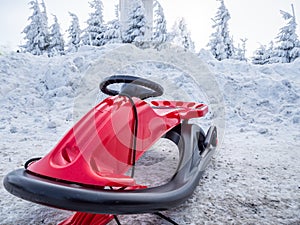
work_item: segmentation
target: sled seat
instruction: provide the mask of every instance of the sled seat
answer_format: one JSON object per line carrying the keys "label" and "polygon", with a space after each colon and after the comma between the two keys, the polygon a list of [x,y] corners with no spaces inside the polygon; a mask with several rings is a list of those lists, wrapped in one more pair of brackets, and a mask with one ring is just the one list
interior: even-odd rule
{"label": "sled seat", "polygon": [[181,119],[188,119],[202,117],[208,112],[208,108],[207,105],[200,103],[191,102],[175,101],[151,101],[152,107],[157,114],[161,116],[165,116],[170,117],[174,116],[179,115]]}

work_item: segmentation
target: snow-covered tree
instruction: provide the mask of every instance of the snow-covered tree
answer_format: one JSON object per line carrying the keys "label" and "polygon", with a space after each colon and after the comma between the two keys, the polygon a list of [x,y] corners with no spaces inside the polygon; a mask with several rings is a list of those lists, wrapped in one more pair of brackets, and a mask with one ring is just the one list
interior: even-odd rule
{"label": "snow-covered tree", "polygon": [[44,1],[44,0],[41,1],[42,11],[42,16],[43,22],[45,27],[48,27],[48,17],[47,12],[46,5]]}
{"label": "snow-covered tree", "polygon": [[114,19],[116,20],[109,21],[106,26],[106,30],[104,34],[104,40],[105,44],[116,43],[122,43],[121,32],[120,21],[118,19]]}
{"label": "snow-covered tree", "polygon": [[104,24],[103,15],[103,5],[101,0],[93,0],[93,1],[89,3],[91,7],[94,11],[91,13],[89,18],[87,22],[88,26],[87,27],[84,31],[84,34],[82,39],[84,44],[87,45],[97,46],[101,46],[105,44],[104,39],[105,28]]}
{"label": "snow-covered tree", "polygon": [[190,32],[188,30],[187,25],[184,18],[180,18],[176,20],[172,28],[172,31],[170,35],[171,42],[176,45],[183,47],[186,51],[187,50],[194,52],[195,50],[195,46],[193,41],[192,41]]}
{"label": "snow-covered tree", "polygon": [[145,14],[145,10],[141,0],[133,0],[131,3],[130,8],[129,19],[128,17],[126,28],[123,32],[122,35],[122,39],[124,43],[132,43],[136,45],[138,47],[142,47],[145,43],[145,35],[147,28],[148,30]]}
{"label": "snow-covered tree", "polygon": [[266,48],[266,52],[265,55],[266,59],[266,63],[270,64],[271,63],[275,63],[273,56],[274,56],[274,43],[275,42],[271,41]]}
{"label": "snow-covered tree", "polygon": [[212,54],[216,59],[221,60],[228,58],[225,52],[225,46],[222,40],[223,40],[223,36],[222,38],[221,33],[219,30],[221,28],[217,27],[216,30],[217,28],[216,32],[212,33],[210,39],[208,46],[210,47],[210,50]]}
{"label": "snow-covered tree", "polygon": [[69,14],[72,18],[71,24],[67,31],[68,31],[69,35],[67,36],[70,38],[67,47],[68,45],[68,52],[76,52],[80,46],[81,38],[81,28],[80,30],[79,20],[77,16],[73,13],[69,12]]}
{"label": "snow-covered tree", "polygon": [[261,64],[259,65],[274,63],[276,62],[272,56],[274,55],[274,45],[272,40],[268,45],[263,45],[261,44],[259,48],[254,52],[254,56],[252,58],[252,63],[255,64]]}
{"label": "snow-covered tree", "polygon": [[157,47],[166,42],[168,38],[167,29],[167,24],[162,6],[161,5],[158,0],[156,0],[154,3],[154,18],[153,35],[152,40],[155,46]]}
{"label": "snow-covered tree", "polygon": [[300,57],[300,41],[298,40],[295,41],[295,45],[294,47],[291,51],[290,54],[291,62]]}
{"label": "snow-covered tree", "polygon": [[252,58],[252,62],[253,64],[257,64],[262,65],[267,63],[268,61],[268,55],[267,50],[265,45],[260,45],[260,47],[254,52],[254,56]]}
{"label": "snow-covered tree", "polygon": [[233,58],[240,61],[247,61],[246,56],[246,43],[248,39],[246,37],[245,39],[241,39],[239,40],[243,43],[237,45],[239,46],[236,49],[235,47],[234,56]]}
{"label": "snow-covered tree", "polygon": [[115,15],[116,19],[120,20],[120,8],[119,4],[115,4]]}
{"label": "snow-covered tree", "polygon": [[25,36],[26,44],[20,47],[26,52],[29,52],[35,55],[41,55],[45,53],[47,53],[49,45],[50,45],[49,34],[47,23],[47,17],[45,13],[45,5],[43,6],[44,8],[44,12],[41,11],[39,4],[37,0],[34,0],[30,2],[31,8],[33,11],[33,13],[29,18],[30,23],[24,28],[23,33],[25,33]]}
{"label": "snow-covered tree", "polygon": [[59,25],[57,17],[54,14],[54,23],[50,28],[50,38],[49,55],[51,56],[64,54],[64,40],[60,30],[60,25]]}
{"label": "snow-covered tree", "polygon": [[230,58],[234,55],[234,51],[233,42],[229,34],[228,23],[230,16],[229,12],[225,5],[224,0],[218,0],[221,4],[219,8],[218,9],[217,13],[213,20],[214,22],[213,29],[214,27],[215,31],[211,36],[210,40],[208,44],[209,47],[211,52],[216,59],[221,60]]}
{"label": "snow-covered tree", "polygon": [[289,63],[293,61],[300,56],[300,45],[298,37],[296,33],[296,28],[297,26],[293,4],[292,7],[293,14],[284,11],[280,11],[283,17],[287,22],[287,25],[281,28],[279,33],[277,37],[278,46],[275,48],[273,58],[272,56],[272,61],[275,62],[285,63]]}
{"label": "snow-covered tree", "polygon": [[104,42],[108,44],[113,43],[122,43],[121,32],[121,27],[119,17],[119,4],[115,5],[115,13],[116,19],[113,20],[108,22],[106,25],[106,30],[104,34]]}

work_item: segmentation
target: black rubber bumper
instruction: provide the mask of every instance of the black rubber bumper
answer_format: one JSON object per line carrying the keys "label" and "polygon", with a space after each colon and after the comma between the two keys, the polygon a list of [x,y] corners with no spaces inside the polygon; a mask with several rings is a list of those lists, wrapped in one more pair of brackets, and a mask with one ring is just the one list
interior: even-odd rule
{"label": "black rubber bumper", "polygon": [[4,185],[7,190],[14,195],[26,200],[44,205],[67,210],[103,214],[126,214],[149,213],[156,212],[169,209],[174,207],[186,200],[193,192],[198,183],[202,173],[195,172],[194,178],[187,180],[187,182],[180,184],[173,179],[171,182],[165,185],[154,188],[127,191],[98,190],[93,188],[81,187],[77,185],[64,183],[56,181],[51,181],[47,179],[38,177],[29,173],[23,169],[18,169],[8,174],[4,179]]}

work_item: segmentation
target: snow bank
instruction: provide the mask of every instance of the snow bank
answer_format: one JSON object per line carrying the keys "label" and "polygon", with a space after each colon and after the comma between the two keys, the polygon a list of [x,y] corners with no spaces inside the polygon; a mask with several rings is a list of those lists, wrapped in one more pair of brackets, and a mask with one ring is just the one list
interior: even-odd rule
{"label": "snow bank", "polygon": [[227,124],[229,128],[238,126],[243,131],[254,129],[261,133],[271,132],[271,128],[275,125],[292,128],[299,128],[300,102],[300,91],[299,86],[300,66],[299,61],[289,64],[277,64],[266,66],[257,66],[242,62],[227,60],[220,62],[213,60],[209,60],[208,63],[211,69],[216,76],[225,98],[227,109]]}
{"label": "snow bank", "polygon": [[[299,209],[300,196],[299,192],[300,168],[299,164],[300,134],[300,60],[287,64],[278,64],[262,66],[255,66],[248,63],[229,60],[216,61],[206,51],[202,51],[199,56],[207,65],[217,79],[226,104],[226,135],[222,146],[192,198],[180,207],[165,213],[181,224],[214,224],[218,223],[247,224],[255,223],[264,224],[296,224],[300,222]],[[19,167],[29,158],[46,154],[67,129],[72,126],[73,102],[82,77],[111,47],[102,48],[84,47],[77,53],[51,58],[20,53],[7,53],[0,56],[0,72],[1,76],[0,97],[0,152],[1,162],[0,167],[1,181],[7,172]],[[7,193],[1,184],[0,224],[55,224],[70,213],[22,201]],[[138,216],[121,216],[124,224],[152,224],[162,224],[162,221],[151,215],[142,215]],[[176,156],[167,157],[160,155],[152,165],[164,165],[163,161]],[[153,181],[162,174],[158,170],[144,176]],[[161,67],[167,76],[173,76],[168,67]],[[149,170],[150,163],[141,162],[145,169]],[[137,68],[146,74],[149,68]],[[152,159],[151,155],[146,155],[147,160]],[[198,91],[190,89],[190,93]]]}

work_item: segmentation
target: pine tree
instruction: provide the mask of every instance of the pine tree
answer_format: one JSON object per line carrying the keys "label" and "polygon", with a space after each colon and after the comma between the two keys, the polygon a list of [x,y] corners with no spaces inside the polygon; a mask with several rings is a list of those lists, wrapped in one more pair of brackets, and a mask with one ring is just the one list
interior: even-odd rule
{"label": "pine tree", "polygon": [[293,15],[289,13],[284,11],[280,11],[284,19],[288,21],[286,26],[282,27],[280,30],[280,32],[277,37],[277,41],[279,45],[275,48],[274,53],[272,57],[272,62],[289,63],[293,61],[300,56],[300,45],[297,34],[296,33],[296,29],[297,25],[293,5],[292,6]]}
{"label": "pine tree", "polygon": [[195,50],[195,46],[193,41],[192,41],[190,32],[188,30],[187,25],[184,18],[180,18],[176,20],[173,26],[171,36],[171,42],[175,44],[176,45],[180,46],[186,50],[188,50],[194,52]]}
{"label": "pine tree", "polygon": [[224,0],[218,0],[221,4],[214,19],[213,18],[214,23],[213,28],[217,29],[216,30],[211,36],[210,41],[208,45],[210,48],[211,52],[216,59],[220,60],[232,58],[233,54],[234,56],[234,51],[233,42],[229,34],[228,23],[230,16],[229,12],[225,5]]}
{"label": "pine tree", "polygon": [[154,3],[154,18],[153,35],[152,40],[155,46],[158,47],[167,41],[168,37],[167,30],[167,24],[164,13],[163,9],[160,3],[156,0]]}
{"label": "pine tree", "polygon": [[221,60],[228,58],[225,52],[225,46],[223,42],[223,37],[221,36],[221,32],[218,30],[221,28],[217,27],[217,31],[212,34],[210,40],[209,44],[208,45],[212,54],[216,59]]}
{"label": "pine tree", "polygon": [[79,47],[80,47],[81,37],[80,38],[81,32],[81,31],[78,18],[76,15],[70,12],[69,13],[69,14],[72,18],[71,24],[67,31],[68,31],[69,35],[67,36],[70,38],[68,44],[68,52],[77,52]]}
{"label": "pine tree", "polygon": [[104,34],[104,40],[105,44],[118,43],[122,43],[121,34],[121,30],[120,23],[118,19],[114,19],[116,20],[109,21],[106,26],[106,30]]}
{"label": "pine tree", "polygon": [[300,41],[298,40],[295,41],[295,45],[294,47],[291,51],[290,53],[291,61],[292,62],[296,59],[300,57]]}
{"label": "pine tree", "polygon": [[101,0],[93,0],[93,1],[89,3],[91,7],[95,11],[92,13],[90,13],[90,17],[87,22],[88,26],[84,31],[83,42],[85,45],[100,46],[104,45],[105,44],[104,39],[105,28],[104,24],[103,15],[103,5]]}
{"label": "pine tree", "polygon": [[106,26],[106,30],[104,34],[105,43],[109,44],[112,43],[122,43],[121,34],[121,27],[119,19],[119,4],[115,5],[115,13],[116,19],[113,20],[108,22]]}
{"label": "pine tree", "polygon": [[269,64],[271,63],[275,63],[273,56],[274,54],[274,45],[273,41],[271,41],[266,48],[265,58],[266,58],[265,62]]}
{"label": "pine tree", "polygon": [[51,56],[60,55],[64,54],[64,40],[60,30],[60,25],[59,25],[57,17],[54,14],[54,23],[50,28],[50,38],[49,55]]}
{"label": "pine tree", "polygon": [[48,27],[48,17],[46,7],[44,0],[42,0],[41,4],[43,11],[42,12],[42,16],[43,22],[45,27]]}
{"label": "pine tree", "polygon": [[236,49],[235,47],[234,56],[233,58],[240,61],[247,61],[246,56],[246,43],[248,39],[246,37],[245,39],[241,39],[239,40],[243,43],[242,44],[238,44],[238,46]]}
{"label": "pine tree", "polygon": [[115,4],[115,16],[117,20],[120,20],[120,8],[119,4]]}
{"label": "pine tree", "polygon": [[138,47],[142,47],[145,43],[145,35],[147,28],[148,30],[145,14],[145,10],[143,5],[141,1],[139,0],[133,0],[131,3],[130,11],[128,21],[127,19],[127,24],[126,28],[123,32],[122,37],[123,43],[132,43],[136,45]]}
{"label": "pine tree", "polygon": [[24,28],[23,33],[25,33],[25,36],[26,44],[20,47],[26,52],[29,52],[35,55],[41,55],[45,53],[47,53],[50,42],[49,37],[49,33],[47,23],[47,18],[45,10],[45,5],[43,6],[44,8],[44,12],[41,11],[37,0],[34,0],[30,2],[31,8],[33,10],[33,14],[29,17],[30,22],[29,25]]}
{"label": "pine tree", "polygon": [[266,48],[266,46],[264,45],[260,45],[260,46],[255,52],[253,57],[252,58],[252,63],[254,64],[263,65],[267,63],[268,61],[268,54]]}

